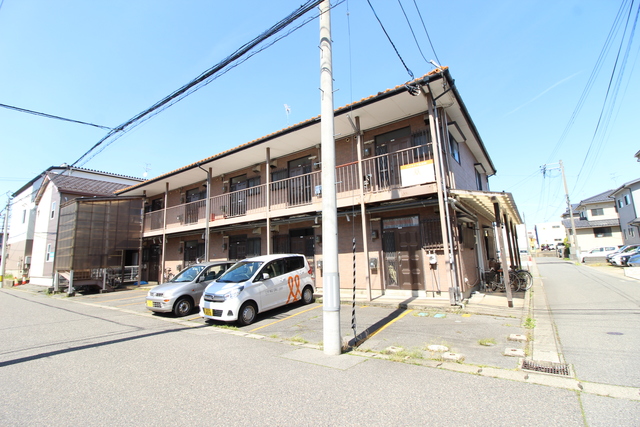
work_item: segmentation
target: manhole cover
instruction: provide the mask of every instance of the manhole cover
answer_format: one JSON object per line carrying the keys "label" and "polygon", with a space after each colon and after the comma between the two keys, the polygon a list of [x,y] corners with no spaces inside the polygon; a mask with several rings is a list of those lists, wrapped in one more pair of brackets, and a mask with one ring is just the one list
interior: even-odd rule
{"label": "manhole cover", "polygon": [[521,369],[526,370],[545,373],[566,376],[570,376],[570,372],[569,367],[567,364],[552,362],[540,361],[535,361],[524,359],[522,363]]}

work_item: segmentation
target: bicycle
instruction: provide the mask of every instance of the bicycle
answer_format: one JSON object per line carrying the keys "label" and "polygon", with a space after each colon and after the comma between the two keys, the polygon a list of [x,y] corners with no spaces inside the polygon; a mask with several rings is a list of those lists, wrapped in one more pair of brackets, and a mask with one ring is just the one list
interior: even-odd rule
{"label": "bicycle", "polygon": [[[503,279],[503,270],[501,269],[491,268],[485,277],[487,286],[493,291],[506,291],[506,286]],[[518,291],[520,288],[520,279],[517,274],[513,270],[509,270],[509,280],[512,291]]]}
{"label": "bicycle", "polygon": [[531,273],[527,270],[515,270],[515,272],[519,280],[519,282],[518,291],[523,290],[521,291],[526,291],[530,289],[532,286],[533,282],[533,278]]}
{"label": "bicycle", "polygon": [[164,282],[166,282],[171,280],[174,278],[174,274],[171,271],[171,267],[164,269],[164,273],[163,276]]}

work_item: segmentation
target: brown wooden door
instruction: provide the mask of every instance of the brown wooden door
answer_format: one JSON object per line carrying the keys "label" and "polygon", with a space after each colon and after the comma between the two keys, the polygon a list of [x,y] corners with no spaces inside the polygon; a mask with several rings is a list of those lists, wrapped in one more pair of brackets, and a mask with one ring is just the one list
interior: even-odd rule
{"label": "brown wooden door", "polygon": [[423,283],[422,255],[420,233],[420,228],[416,225],[402,225],[403,219],[399,219],[398,223],[391,223],[385,226],[383,233],[383,248],[385,268],[385,287],[392,289],[415,290],[420,290],[424,288]]}

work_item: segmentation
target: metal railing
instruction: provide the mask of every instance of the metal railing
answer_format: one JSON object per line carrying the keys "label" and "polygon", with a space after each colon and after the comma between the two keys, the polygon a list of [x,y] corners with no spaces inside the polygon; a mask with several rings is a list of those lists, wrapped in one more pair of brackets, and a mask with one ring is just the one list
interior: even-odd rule
{"label": "metal railing", "polygon": [[[349,197],[363,185],[365,193],[383,192],[403,186],[401,167],[433,159],[431,143],[369,158],[362,160],[363,177],[359,177],[357,161],[336,167],[336,190],[338,198]],[[270,200],[270,211],[299,206],[309,205],[318,202],[322,196],[321,170],[272,182],[269,184]],[[211,197],[210,221],[244,216],[248,214],[263,213],[267,211],[266,195],[267,183],[252,187]],[[167,208],[167,229],[192,224],[203,223],[206,219],[206,200],[200,200]],[[145,213],[144,231],[162,229],[164,210]]]}

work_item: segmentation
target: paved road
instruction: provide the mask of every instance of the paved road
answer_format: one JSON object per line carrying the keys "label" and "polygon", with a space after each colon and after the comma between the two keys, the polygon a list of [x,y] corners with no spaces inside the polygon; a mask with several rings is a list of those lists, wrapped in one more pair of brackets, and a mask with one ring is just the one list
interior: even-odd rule
{"label": "paved road", "polygon": [[[580,426],[637,425],[640,403],[579,393],[565,389],[429,367],[351,355],[325,356],[322,351],[267,339],[252,339],[246,333],[168,317],[143,314],[130,310],[126,298],[110,302],[121,306],[90,305],[78,299],[55,298],[3,288],[0,292],[0,388],[0,425],[165,425],[210,424],[235,425],[245,424],[276,425],[451,425],[526,426],[549,425]],[[505,374],[517,374],[510,368]]]}
{"label": "paved road", "polygon": [[636,387],[640,387],[640,369],[638,363],[638,356],[640,348],[640,281],[617,275],[606,274],[590,267],[552,258],[537,258],[537,264],[544,284],[549,306],[555,322],[565,360],[574,366],[576,375],[579,380]]}

